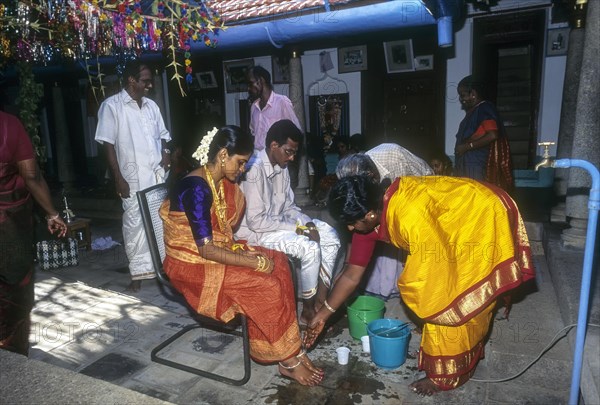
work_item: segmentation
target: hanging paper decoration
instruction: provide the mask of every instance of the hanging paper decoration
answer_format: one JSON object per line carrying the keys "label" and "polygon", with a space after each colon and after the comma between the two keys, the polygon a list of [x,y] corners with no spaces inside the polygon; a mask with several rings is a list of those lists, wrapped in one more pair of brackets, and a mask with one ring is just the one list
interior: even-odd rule
{"label": "hanging paper decoration", "polygon": [[[218,33],[225,28],[219,14],[208,6],[204,0],[198,0],[191,3],[179,0],[38,0],[23,2],[12,0],[0,0],[0,70],[7,64],[21,61],[36,65],[47,65],[78,60],[84,61],[89,74],[89,59],[96,65],[99,57],[110,56],[120,59],[127,58],[131,55],[139,56],[146,52],[166,52],[172,62],[167,65],[174,68],[172,79],[177,80],[183,95],[182,80],[192,81],[191,43],[200,41],[211,47],[216,46]],[[183,75],[178,72],[183,66],[175,59],[179,55],[183,56],[185,65]]]}

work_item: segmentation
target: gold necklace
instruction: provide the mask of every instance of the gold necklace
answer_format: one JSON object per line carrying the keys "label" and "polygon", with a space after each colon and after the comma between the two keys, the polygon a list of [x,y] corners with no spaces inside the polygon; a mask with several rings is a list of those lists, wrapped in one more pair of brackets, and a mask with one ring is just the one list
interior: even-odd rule
{"label": "gold necklace", "polygon": [[215,183],[210,172],[206,166],[204,166],[205,171],[207,179],[213,195],[213,203],[215,207],[215,211],[219,224],[220,230],[224,233],[226,225],[226,216],[227,204],[224,197],[224,187],[223,182],[224,181],[220,180],[219,187],[219,191],[217,192]]}

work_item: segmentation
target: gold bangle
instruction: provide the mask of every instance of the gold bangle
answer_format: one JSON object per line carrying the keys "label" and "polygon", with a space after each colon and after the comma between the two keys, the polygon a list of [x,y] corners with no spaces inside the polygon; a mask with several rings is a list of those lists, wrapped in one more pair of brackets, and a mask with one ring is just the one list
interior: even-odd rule
{"label": "gold bangle", "polygon": [[334,309],[328,304],[327,300],[324,300],[323,305],[324,303],[324,305],[327,309],[328,310],[332,313],[335,313],[336,311],[336,309]]}
{"label": "gold bangle", "polygon": [[261,255],[257,255],[256,257],[258,262],[256,267],[255,269],[260,272],[262,270],[264,259]]}
{"label": "gold bangle", "polygon": [[59,218],[59,213],[56,214],[52,216],[45,216],[45,219],[48,221],[53,221]]}
{"label": "gold bangle", "polygon": [[256,268],[256,271],[261,272],[265,272],[267,271],[269,267],[269,263],[267,258],[262,255],[259,254],[257,257],[258,261],[258,264]]}

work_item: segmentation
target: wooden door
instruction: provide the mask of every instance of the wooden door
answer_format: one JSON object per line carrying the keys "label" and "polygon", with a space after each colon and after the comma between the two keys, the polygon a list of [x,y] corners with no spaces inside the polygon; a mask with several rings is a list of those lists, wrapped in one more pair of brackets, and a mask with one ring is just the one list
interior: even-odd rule
{"label": "wooden door", "polygon": [[531,45],[516,45],[498,49],[498,66],[496,106],[505,126],[510,146],[514,169],[527,169],[531,162],[535,162],[536,142],[535,119],[533,97],[533,87],[531,78],[532,52]]}
{"label": "wooden door", "polygon": [[435,114],[436,96],[436,87],[433,80],[429,78],[413,78],[405,79],[388,80],[384,87],[384,137],[386,141],[396,143],[402,146],[421,157],[425,157],[432,148],[439,147],[439,141],[437,133]]}
{"label": "wooden door", "polygon": [[541,72],[545,26],[545,11],[533,11],[499,16],[476,18],[474,22],[473,72],[484,80],[486,85],[487,99],[496,105],[505,126],[510,145],[514,169],[522,169],[533,168],[536,157],[538,135],[537,130],[538,110],[541,82]]}

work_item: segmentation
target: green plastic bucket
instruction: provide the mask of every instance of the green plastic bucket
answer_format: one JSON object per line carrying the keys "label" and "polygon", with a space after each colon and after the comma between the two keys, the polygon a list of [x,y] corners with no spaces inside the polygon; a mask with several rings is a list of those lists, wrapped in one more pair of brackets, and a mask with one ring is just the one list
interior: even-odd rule
{"label": "green plastic bucket", "polygon": [[349,331],[351,336],[355,339],[360,340],[361,337],[367,335],[367,326],[371,321],[383,318],[385,306],[385,302],[379,298],[368,296],[359,296],[351,304],[347,306],[347,312],[349,324]]}

